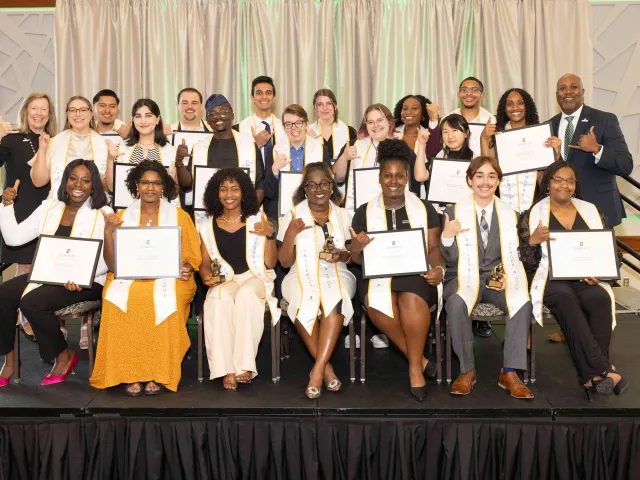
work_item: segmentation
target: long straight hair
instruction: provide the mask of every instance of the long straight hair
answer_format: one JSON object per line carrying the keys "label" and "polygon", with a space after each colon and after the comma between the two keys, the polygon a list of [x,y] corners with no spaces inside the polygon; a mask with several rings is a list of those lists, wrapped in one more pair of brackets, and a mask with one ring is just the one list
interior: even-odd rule
{"label": "long straight hair", "polygon": [[[155,101],[147,98],[143,98],[136,101],[133,106],[131,116],[135,117],[137,110],[146,106],[150,110],[152,114],[159,118],[159,121],[155,128],[154,135],[154,142],[162,147],[166,145],[168,142],[167,138],[164,132],[162,119],[159,107]],[[136,128],[134,123],[132,120],[132,127],[127,138],[126,144],[129,146],[134,146],[139,142],[140,134]]]}
{"label": "long straight hair", "polygon": [[92,105],[88,99],[82,96],[78,95],[76,96],[72,96],[68,101],[65,108],[66,118],[65,122],[64,131],[72,128],[70,123],[68,119],[69,114],[68,112],[69,106],[72,102],[76,100],[80,100],[84,102],[87,106],[91,115],[91,119],[89,124],[90,130],[96,130],[96,126],[94,117],[93,112]]}
{"label": "long straight hair", "polygon": [[54,106],[52,101],[48,94],[40,92],[33,92],[27,97],[23,103],[19,113],[20,124],[18,130],[21,134],[28,134],[30,130],[28,123],[28,110],[31,103],[36,100],[41,99],[46,99],[49,107],[49,118],[43,130],[52,138],[57,132],[57,124]]}

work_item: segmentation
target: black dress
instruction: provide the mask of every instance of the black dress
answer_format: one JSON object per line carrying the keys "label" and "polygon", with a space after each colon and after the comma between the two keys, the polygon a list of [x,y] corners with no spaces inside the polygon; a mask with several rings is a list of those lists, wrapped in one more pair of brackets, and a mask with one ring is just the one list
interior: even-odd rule
{"label": "black dress", "polygon": [[[27,162],[34,158],[39,146],[39,135],[32,132],[26,134],[10,134],[2,138],[0,142],[0,166],[6,165],[6,178],[5,187],[12,187],[16,180],[20,180],[17,197],[14,202],[15,217],[18,224],[22,222],[32,214],[49,195],[50,184],[40,188],[35,187],[31,179],[31,168]],[[34,255],[37,239],[23,245],[14,247],[6,245],[2,240],[1,261],[5,263],[31,264]]]}
{"label": "black dress", "polygon": [[220,254],[225,261],[232,267],[235,275],[245,273],[249,268],[246,261],[246,226],[242,227],[235,232],[229,232],[219,227],[215,218],[212,220],[213,224],[213,228],[217,246]]}
{"label": "black dress", "polygon": [[[415,294],[422,298],[430,307],[437,303],[437,291],[436,287],[429,284],[425,279],[418,275],[392,277],[391,286],[391,290],[397,292],[410,292]],[[366,203],[357,209],[352,220],[352,228],[357,233],[367,230]],[[405,207],[395,210],[396,216],[396,230],[407,230],[411,228]],[[429,202],[422,200],[427,210],[428,224],[428,229],[439,227],[441,226],[439,217],[433,206]],[[360,300],[363,304],[368,291],[369,283],[369,279],[362,279],[358,287]],[[392,214],[391,210],[386,210],[387,225],[392,226]]]}

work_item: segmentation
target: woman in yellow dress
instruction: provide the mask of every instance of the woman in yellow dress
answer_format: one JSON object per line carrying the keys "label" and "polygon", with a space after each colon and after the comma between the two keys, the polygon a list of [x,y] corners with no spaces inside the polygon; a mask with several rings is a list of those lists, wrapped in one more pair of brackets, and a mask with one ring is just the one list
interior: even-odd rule
{"label": "woman in yellow dress", "polygon": [[[181,377],[181,362],[190,345],[186,327],[190,303],[197,288],[192,274],[201,264],[201,255],[197,232],[189,216],[181,209],[168,202],[177,196],[177,186],[163,165],[156,161],[144,160],[131,169],[126,181],[127,187],[136,199],[130,207],[116,214],[106,215],[104,257],[109,270],[103,293],[101,328],[94,371],[91,380],[91,385],[97,388],[106,388],[123,383],[127,384],[125,391],[131,396],[159,394],[161,384],[171,391],[176,391]],[[181,226],[182,277],[178,279],[134,280],[115,280],[113,272],[114,258],[113,230],[119,226]]]}

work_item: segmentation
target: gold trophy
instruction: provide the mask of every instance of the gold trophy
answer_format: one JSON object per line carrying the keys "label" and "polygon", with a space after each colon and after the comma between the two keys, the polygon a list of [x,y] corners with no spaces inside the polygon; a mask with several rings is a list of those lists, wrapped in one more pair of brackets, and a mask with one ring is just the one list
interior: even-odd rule
{"label": "gold trophy", "polygon": [[504,290],[505,286],[505,279],[506,281],[504,266],[502,262],[494,267],[489,277],[486,281],[486,287],[493,290],[499,291]]}
{"label": "gold trophy", "polygon": [[329,236],[326,240],[319,254],[319,258],[325,260],[332,260],[333,254],[336,249],[333,236]]}
{"label": "gold trophy", "polygon": [[211,264],[211,268],[212,272],[211,279],[216,283],[223,283],[227,280],[226,279],[225,275],[221,275],[221,268],[222,268],[218,260],[219,259],[214,259]]}

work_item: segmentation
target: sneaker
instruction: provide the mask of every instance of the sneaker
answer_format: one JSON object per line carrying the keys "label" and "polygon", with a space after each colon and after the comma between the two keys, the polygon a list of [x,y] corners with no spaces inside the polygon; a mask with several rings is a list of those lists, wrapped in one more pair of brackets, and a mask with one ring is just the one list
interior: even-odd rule
{"label": "sneaker", "polygon": [[374,348],[379,349],[388,348],[389,346],[389,341],[386,335],[382,334],[380,334],[372,336],[370,340]]}
{"label": "sneaker", "polygon": [[[344,343],[344,347],[347,349],[351,348],[350,347],[350,336],[348,335],[346,335]],[[356,344],[356,348],[360,348],[360,339],[359,335],[356,334],[355,336]]]}

